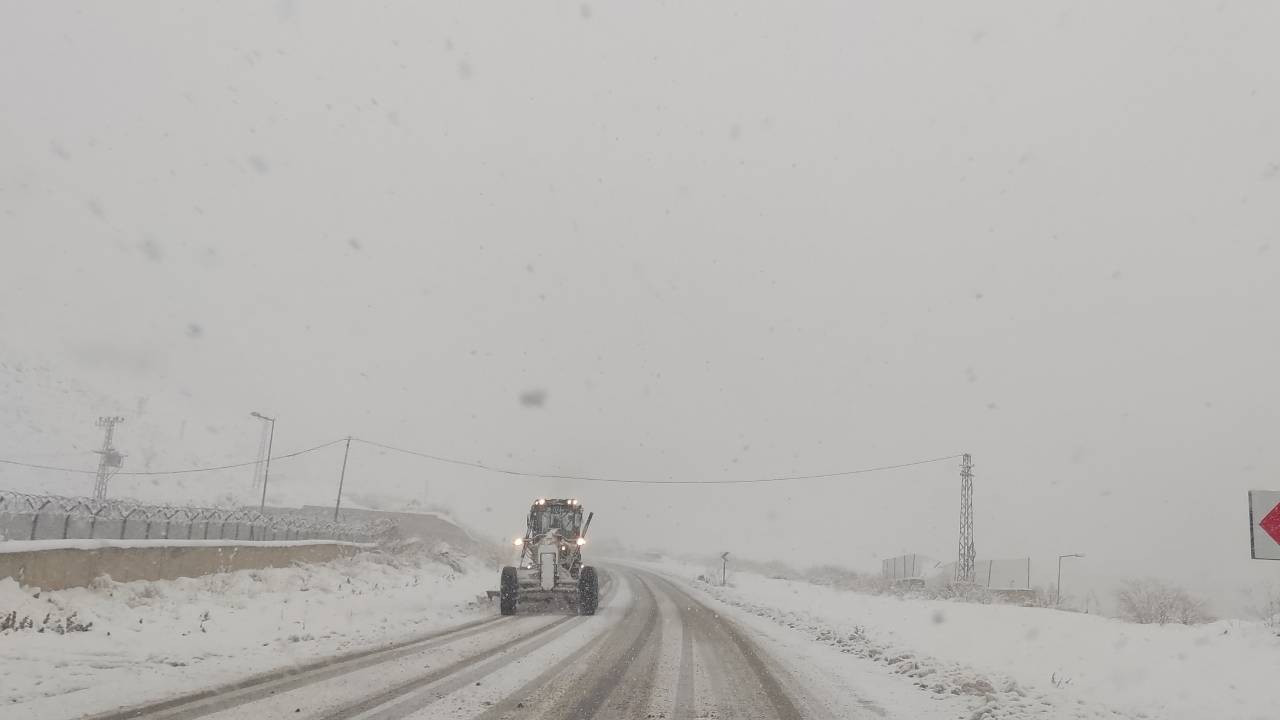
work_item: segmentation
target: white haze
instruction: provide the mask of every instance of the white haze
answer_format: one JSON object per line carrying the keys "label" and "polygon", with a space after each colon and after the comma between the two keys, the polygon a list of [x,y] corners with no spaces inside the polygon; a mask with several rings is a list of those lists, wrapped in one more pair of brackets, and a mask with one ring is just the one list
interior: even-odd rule
{"label": "white haze", "polygon": [[[1279,568],[1248,559],[1245,490],[1280,486],[1280,49],[1280,6],[1272,2],[820,3],[22,3],[0,5],[0,347],[120,398],[124,415],[144,396],[167,440],[153,451],[153,468],[254,457],[258,438],[249,410],[279,413],[278,453],[350,434],[454,457],[547,472],[699,480],[819,473],[967,452],[975,455],[977,544],[980,556],[1031,556],[1035,583],[1051,582],[1056,554],[1084,552],[1068,579],[1097,588],[1128,574],[1161,575],[1213,596],[1220,612],[1239,609],[1242,589],[1276,578]],[[515,533],[532,496],[579,495],[598,513],[595,532],[637,545],[879,569],[878,558],[906,551],[953,557],[959,499],[956,461],[879,474],[771,485],[690,488],[536,482],[353,449],[350,492],[423,499],[494,535]],[[0,457],[25,460],[95,443],[94,408],[20,447],[0,442]],[[294,501],[329,503],[340,454],[330,453],[293,472]],[[179,442],[178,424],[210,429],[197,452]],[[209,477],[251,500],[246,471]],[[124,426],[121,447],[149,443]]]}

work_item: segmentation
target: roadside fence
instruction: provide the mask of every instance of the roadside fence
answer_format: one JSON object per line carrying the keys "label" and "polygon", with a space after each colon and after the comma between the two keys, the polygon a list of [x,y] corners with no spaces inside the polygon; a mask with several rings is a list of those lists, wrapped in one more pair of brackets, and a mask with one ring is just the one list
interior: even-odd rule
{"label": "roadside fence", "polygon": [[315,539],[358,542],[377,542],[388,538],[394,531],[394,524],[384,520],[355,523],[338,523],[295,514],[260,513],[256,510],[143,504],[122,500],[95,500],[90,498],[27,494],[0,490],[0,540],[96,539],[285,541]]}

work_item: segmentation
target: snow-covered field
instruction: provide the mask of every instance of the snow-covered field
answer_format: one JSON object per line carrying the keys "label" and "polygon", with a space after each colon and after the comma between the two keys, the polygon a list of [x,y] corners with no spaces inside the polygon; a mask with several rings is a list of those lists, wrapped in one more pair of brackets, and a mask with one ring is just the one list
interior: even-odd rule
{"label": "snow-covered field", "polygon": [[424,549],[404,554],[365,553],[328,563],[228,573],[160,582],[103,583],[95,587],[41,593],[0,578],[0,628],[0,692],[0,715],[11,717],[68,718],[226,683],[285,665],[401,640],[494,612],[483,595],[497,580],[492,569],[475,560],[446,557]]}
{"label": "snow-covered field", "polygon": [[959,697],[972,718],[1142,718],[1180,720],[1275,718],[1280,699],[1280,640],[1260,623],[1232,620],[1191,627],[1136,625],[1109,618],[1045,609],[871,595],[738,572],[724,588],[693,580],[703,568],[673,562],[642,564],[685,580],[748,625],[785,642],[788,637],[837,652],[811,655],[853,684],[884,688],[884,675],[893,675],[946,705]]}

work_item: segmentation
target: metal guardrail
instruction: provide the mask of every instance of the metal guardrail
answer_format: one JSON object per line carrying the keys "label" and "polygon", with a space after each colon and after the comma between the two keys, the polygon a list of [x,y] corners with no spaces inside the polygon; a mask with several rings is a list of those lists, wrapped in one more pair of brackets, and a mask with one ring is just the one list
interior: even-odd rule
{"label": "metal guardrail", "polygon": [[254,510],[164,505],[146,505],[124,500],[104,500],[0,491],[0,540],[87,539],[203,539],[259,541],[320,539],[359,542],[377,542],[394,534],[394,524],[388,521],[360,523],[338,523],[292,514],[263,514]]}

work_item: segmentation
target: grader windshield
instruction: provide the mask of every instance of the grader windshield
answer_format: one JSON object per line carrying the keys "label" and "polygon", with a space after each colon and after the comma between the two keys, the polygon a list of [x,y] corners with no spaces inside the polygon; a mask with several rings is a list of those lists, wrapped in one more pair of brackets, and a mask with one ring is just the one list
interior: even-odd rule
{"label": "grader windshield", "polygon": [[533,504],[528,519],[528,533],[530,537],[556,531],[563,537],[576,537],[582,531],[582,506],[575,500],[539,499]]}

